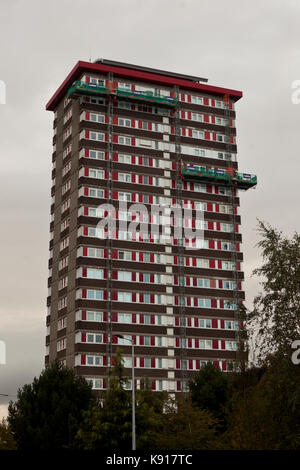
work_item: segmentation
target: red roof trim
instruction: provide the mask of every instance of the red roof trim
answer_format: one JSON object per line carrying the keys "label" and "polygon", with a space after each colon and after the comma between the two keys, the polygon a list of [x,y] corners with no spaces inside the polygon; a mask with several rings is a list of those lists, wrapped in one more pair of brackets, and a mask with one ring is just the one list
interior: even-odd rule
{"label": "red roof trim", "polygon": [[66,93],[68,89],[76,79],[78,79],[83,72],[111,72],[118,76],[131,78],[138,80],[155,83],[163,85],[176,85],[183,89],[195,91],[202,91],[206,93],[220,95],[229,94],[231,98],[235,101],[239,100],[242,96],[242,92],[240,91],[224,88],[214,86],[201,83],[197,83],[187,80],[170,77],[153,73],[145,72],[119,67],[109,66],[102,64],[97,64],[88,62],[78,61],[66,78],[46,105],[46,110],[53,111],[59,102]]}

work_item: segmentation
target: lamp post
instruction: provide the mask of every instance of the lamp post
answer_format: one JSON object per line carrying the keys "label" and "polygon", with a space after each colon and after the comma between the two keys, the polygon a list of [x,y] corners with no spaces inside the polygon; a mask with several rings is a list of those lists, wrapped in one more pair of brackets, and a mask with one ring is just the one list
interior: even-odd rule
{"label": "lamp post", "polygon": [[122,335],[118,334],[114,336],[116,336],[125,340],[126,341],[130,342],[132,346],[132,450],[136,450],[136,435],[135,416],[135,385],[134,380],[135,382],[134,365],[134,342],[132,339],[126,338]]}

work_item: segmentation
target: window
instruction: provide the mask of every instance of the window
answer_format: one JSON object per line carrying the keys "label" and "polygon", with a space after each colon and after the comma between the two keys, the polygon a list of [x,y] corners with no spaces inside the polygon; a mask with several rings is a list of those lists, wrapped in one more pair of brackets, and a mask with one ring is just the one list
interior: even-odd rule
{"label": "window", "polygon": [[122,145],[131,145],[131,139],[130,137],[120,136],[118,138],[118,143]]}
{"label": "window", "polygon": [[224,309],[231,309],[232,305],[231,302],[227,301],[224,301]]}
{"label": "window", "polygon": [[221,249],[225,251],[234,251],[234,247],[232,243],[225,242],[221,242]]}
{"label": "window", "polygon": [[123,102],[121,100],[118,104],[118,107],[122,109],[127,109],[131,110],[131,103],[127,102]]}
{"label": "window", "polygon": [[118,271],[118,280],[121,281],[131,281],[132,279],[132,274],[131,272],[123,271]]}
{"label": "window", "polygon": [[60,270],[68,266],[68,256],[67,256],[63,258],[59,261],[59,270]]}
{"label": "window", "polygon": [[103,170],[89,169],[89,174],[88,176],[92,178],[103,179],[104,179],[105,174]]}
{"label": "window", "polygon": [[65,237],[60,243],[60,251],[68,247],[69,245],[69,237]]}
{"label": "window", "polygon": [[101,269],[91,268],[87,268],[87,272],[86,277],[92,279],[103,279],[103,270]]}
{"label": "window", "polygon": [[104,86],[105,82],[104,83],[104,79],[102,79],[94,77],[90,77],[90,81],[89,83],[98,85],[99,86]]}
{"label": "window", "polygon": [[131,120],[122,118],[119,118],[118,121],[118,125],[121,126],[131,127]]}
{"label": "window", "polygon": [[90,135],[89,139],[91,140],[100,141],[104,141],[104,133],[94,132],[91,131],[89,135]]}
{"label": "window", "polygon": [[123,323],[128,323],[126,324],[132,323],[132,318],[131,314],[119,313],[118,316],[118,322]]}
{"label": "window", "polygon": [[191,102],[194,104],[203,105],[203,98],[202,98],[198,96],[192,95],[191,98]]}
{"label": "window", "polygon": [[119,82],[118,85],[119,88],[127,90],[131,90],[131,84],[122,82]]}
{"label": "window", "polygon": [[104,190],[101,189],[89,188],[89,196],[91,197],[100,198],[104,198]]}
{"label": "window", "polygon": [[68,276],[67,276],[63,277],[63,278],[59,280],[59,290],[60,290],[68,286]]}
{"label": "window", "polygon": [[207,327],[206,322],[207,321],[203,319],[199,319],[199,327],[201,328],[205,328]]}
{"label": "window", "polygon": [[151,366],[151,358],[145,357],[144,360],[144,367],[146,368],[150,368]]}
{"label": "window", "polygon": [[87,297],[87,299],[94,300],[103,300],[103,292],[98,290],[95,290],[87,289],[86,293]]}
{"label": "window", "polygon": [[104,254],[103,249],[101,249],[89,247],[87,249],[87,255],[88,257],[97,258],[103,258]]}
{"label": "window", "polygon": [[131,164],[131,155],[122,154],[118,154],[118,162],[120,163]]}
{"label": "window", "polygon": [[105,100],[102,98],[94,98],[92,96],[88,102],[91,102],[89,103],[100,105],[105,104]]}
{"label": "window", "polygon": [[232,232],[233,230],[233,225],[231,224],[227,224],[221,223],[220,225],[221,231],[228,232]]}
{"label": "window", "polygon": [[125,337],[121,338],[118,337],[118,344],[121,345],[128,345],[126,346],[130,345],[131,340],[132,342],[132,337],[129,335],[122,335]]}
{"label": "window", "polygon": [[219,194],[230,196],[231,194],[231,189],[220,186],[219,189]]}
{"label": "window", "polygon": [[192,120],[202,122],[203,120],[203,116],[200,114],[196,113],[192,113]]}
{"label": "window", "polygon": [[104,115],[100,114],[90,113],[90,121],[101,123],[104,123],[105,122],[105,118]]}
{"label": "window", "polygon": [[61,224],[61,232],[65,230],[69,227],[70,223],[70,218],[66,218],[66,220],[65,218]]}
{"label": "window", "polygon": [[70,135],[71,137],[72,131],[72,126],[70,126],[64,131],[63,136],[63,141],[65,141]]}
{"label": "window", "polygon": [[199,343],[199,348],[202,349],[212,349],[212,341],[210,340],[200,340]]}
{"label": "window", "polygon": [[62,339],[58,341],[57,342],[57,352],[61,351],[65,349],[66,349],[67,341],[67,339],[65,338],[63,339]]}
{"label": "window", "polygon": [[[91,217],[103,217],[104,213],[104,210],[99,208],[89,207],[81,207],[79,210],[79,214],[82,215],[88,215]],[[87,210],[88,214],[85,214],[85,210]]]}
{"label": "window", "polygon": [[67,324],[67,317],[62,317],[64,318],[59,319],[57,325],[57,329],[58,331],[64,328],[66,328]]}
{"label": "window", "polygon": [[91,384],[93,390],[96,390],[103,389],[103,380],[101,379],[91,378],[87,378],[86,381],[90,384]]}
{"label": "window", "polygon": [[132,358],[130,357],[123,357],[123,366],[126,368],[128,368],[132,367]]}
{"label": "window", "polygon": [[118,192],[118,199],[121,201],[126,201],[130,202],[131,200],[131,193],[128,193]]}
{"label": "window", "polygon": [[198,278],[197,281],[197,285],[198,287],[209,288],[210,286],[210,281],[208,279],[204,279]]}
{"label": "window", "polygon": [[132,300],[132,293],[122,292],[118,292],[117,297],[118,301],[121,302],[131,302]]}
{"label": "window", "polygon": [[103,340],[102,334],[92,333],[87,333],[86,336],[86,342],[89,343],[95,343],[100,344],[104,341]]}
{"label": "window", "polygon": [[209,308],[211,307],[211,300],[209,299],[204,299],[198,298],[198,307],[202,307]]}
{"label": "window", "polygon": [[86,358],[86,364],[92,366],[102,366],[102,356],[93,356],[87,355]]}
{"label": "window", "polygon": [[72,144],[71,143],[64,149],[63,154],[63,159],[65,159],[71,152],[72,148]]}
{"label": "window", "polygon": [[71,180],[68,180],[62,187],[62,195],[63,195],[68,191],[70,190],[71,186]]}
{"label": "window", "polygon": [[157,380],[156,383],[156,390],[161,391],[163,390],[163,381],[161,380]]}
{"label": "window", "polygon": [[98,322],[102,322],[103,320],[103,312],[91,311],[87,311],[86,314],[86,320],[89,321]]}
{"label": "window", "polygon": [[69,171],[70,173],[71,167],[71,161],[69,161],[63,168],[62,173],[63,178]]}
{"label": "window", "polygon": [[125,182],[130,183],[131,181],[131,174],[127,173],[118,173],[118,181],[123,182]]}
{"label": "window", "polygon": [[201,131],[196,130],[192,130],[192,136],[193,138],[204,139],[204,133]]}
{"label": "window", "polygon": [[206,192],[206,186],[202,184],[196,183],[194,183],[194,191],[197,192]]}
{"label": "window", "polygon": [[228,214],[232,214],[232,206],[226,205],[219,205],[219,212],[222,213]]}
{"label": "window", "polygon": [[205,156],[205,150],[197,148],[194,148],[193,151],[195,156],[201,156],[201,157]]}
{"label": "window", "polygon": [[101,151],[93,150],[89,150],[89,158],[100,160],[104,160],[105,158],[105,153]]}

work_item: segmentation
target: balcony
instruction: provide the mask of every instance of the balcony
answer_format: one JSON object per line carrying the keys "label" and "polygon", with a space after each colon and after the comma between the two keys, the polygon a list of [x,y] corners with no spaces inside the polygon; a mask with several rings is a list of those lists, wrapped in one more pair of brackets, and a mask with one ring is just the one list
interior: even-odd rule
{"label": "balcony", "polygon": [[178,103],[177,99],[173,97],[169,96],[163,96],[159,94],[156,94],[150,91],[145,92],[120,89],[119,88],[115,90],[115,94],[120,98],[150,103],[149,102],[159,105],[167,106],[172,107],[176,107]]}
{"label": "balcony", "polygon": [[68,98],[71,98],[77,95],[104,96],[113,95],[124,100],[131,100],[148,103],[152,103],[161,106],[176,107],[178,103],[177,99],[173,97],[169,96],[163,96],[159,94],[156,94],[150,91],[139,91],[127,90],[119,88],[115,88],[112,86],[103,86],[90,83],[86,83],[81,81],[76,81],[69,89],[67,95]]}
{"label": "balcony", "polygon": [[241,173],[236,172],[234,169],[230,168],[228,170],[218,169],[212,169],[204,167],[200,167],[195,165],[183,164],[181,169],[182,179],[194,179],[198,181],[215,183],[223,185],[232,186],[237,187],[235,188],[246,190],[257,185],[257,176],[249,174]]}
{"label": "balcony", "polygon": [[86,83],[81,81],[77,81],[73,83],[73,84],[69,89],[67,94],[67,98],[71,98],[75,95],[79,95],[100,96],[108,96],[110,91],[107,87],[89,83]]}

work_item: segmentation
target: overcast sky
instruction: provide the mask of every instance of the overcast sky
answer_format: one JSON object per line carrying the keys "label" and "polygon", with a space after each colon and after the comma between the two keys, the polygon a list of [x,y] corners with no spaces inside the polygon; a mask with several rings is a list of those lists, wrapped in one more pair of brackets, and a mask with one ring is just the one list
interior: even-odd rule
{"label": "overcast sky", "polygon": [[[236,104],[239,170],[258,174],[258,187],[241,195],[241,206],[246,298],[248,307],[259,287],[256,279],[250,277],[252,269],[260,264],[260,254],[257,248],[256,217],[269,222],[289,235],[300,230],[298,215],[299,197],[299,143],[300,105],[292,104],[292,82],[300,78],[300,2],[296,0],[255,0],[251,2],[240,0],[51,0],[14,0],[0,3],[0,36],[1,42],[0,79],[6,83],[6,105],[0,104],[1,203],[0,340],[5,341],[7,349],[7,364],[0,367],[0,393],[16,395],[17,389],[39,374],[44,365],[46,302],[47,293],[52,135],[52,113],[44,111],[46,103],[78,60],[94,60],[100,57],[209,78],[209,84],[242,90],[245,96]],[[6,414],[7,398],[0,398],[0,416]]]}

